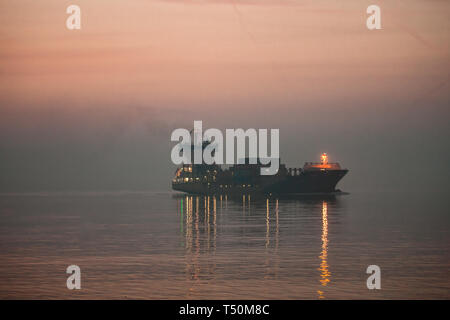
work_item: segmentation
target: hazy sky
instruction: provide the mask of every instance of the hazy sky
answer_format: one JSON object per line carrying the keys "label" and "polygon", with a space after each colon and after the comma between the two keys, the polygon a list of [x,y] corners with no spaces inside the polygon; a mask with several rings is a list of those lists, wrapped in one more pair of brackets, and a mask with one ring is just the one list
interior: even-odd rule
{"label": "hazy sky", "polygon": [[[331,159],[351,169],[340,185],[343,190],[406,189],[433,190],[450,187],[449,117],[450,113],[449,75],[450,65],[450,2],[446,0],[391,0],[387,1],[339,0],[233,0],[192,1],[184,0],[159,1],[141,0],[18,0],[0,1],[0,192],[36,191],[169,189],[174,167],[170,160],[170,133],[177,127],[191,128],[194,120],[203,120],[205,127],[232,128],[280,128],[281,160],[291,166],[301,167],[304,162],[318,159],[321,152],[328,152]],[[366,9],[371,3],[381,6],[382,30],[369,31],[366,27]],[[66,8],[71,4],[80,5],[82,13],[82,29],[71,31],[66,28]]]}

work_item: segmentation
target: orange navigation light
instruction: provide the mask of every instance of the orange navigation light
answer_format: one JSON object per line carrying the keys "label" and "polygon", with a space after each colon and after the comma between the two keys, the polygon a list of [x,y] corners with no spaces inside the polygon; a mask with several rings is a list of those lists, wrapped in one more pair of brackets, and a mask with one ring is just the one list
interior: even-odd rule
{"label": "orange navigation light", "polygon": [[324,165],[328,164],[328,157],[327,153],[322,153],[321,158],[321,164]]}

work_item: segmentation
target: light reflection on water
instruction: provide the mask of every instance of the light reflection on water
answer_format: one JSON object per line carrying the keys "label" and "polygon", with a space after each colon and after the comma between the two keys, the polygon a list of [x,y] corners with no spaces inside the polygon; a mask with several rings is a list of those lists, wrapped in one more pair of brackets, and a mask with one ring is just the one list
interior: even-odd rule
{"label": "light reflection on water", "polygon": [[[223,201],[225,201],[225,208],[228,208],[228,196],[220,196],[191,196],[179,197],[180,229],[186,240],[181,241],[182,246],[185,244],[187,258],[186,265],[187,278],[191,280],[197,280],[201,277],[202,267],[199,263],[202,252],[201,244],[205,239],[203,251],[215,253],[216,249],[217,227],[216,223],[217,213],[217,199],[219,202],[219,215],[223,213]],[[279,236],[279,198],[272,199],[266,198],[265,215],[265,247],[268,258],[270,254],[268,250],[272,240],[274,248],[272,260],[273,260],[273,267],[269,268],[263,278],[267,279],[271,277],[277,278],[280,261],[278,254]],[[325,288],[331,280],[331,274],[327,260],[328,252],[328,205],[326,200],[323,199],[321,209],[321,239],[322,243],[319,257],[320,261],[318,280],[320,285],[317,291],[319,300],[325,298]],[[251,215],[251,195],[242,195],[242,216]],[[205,234],[200,234],[199,221],[202,221]],[[207,267],[210,272],[215,272],[215,265],[212,265]],[[271,218],[275,229],[271,234]],[[269,267],[269,259],[265,259],[265,265]],[[213,209],[210,213],[210,203],[213,202]],[[203,218],[198,216],[203,211]],[[203,207],[198,204],[204,202]],[[212,222],[210,222],[210,215],[212,215]]]}
{"label": "light reflection on water", "polygon": [[[398,194],[355,194],[339,197],[303,197],[292,199],[263,198],[247,195],[232,198],[228,196],[191,196],[167,193],[113,193],[100,195],[0,196],[0,284],[0,298],[84,298],[203,299],[305,299],[450,298],[449,218],[446,212],[448,198],[435,195],[418,197]],[[82,291],[67,291],[65,268],[71,264],[80,265],[82,272]],[[382,272],[382,291],[369,291],[366,287],[366,267],[371,264],[380,265]]]}
{"label": "light reflection on water", "polygon": [[[330,281],[331,275],[328,264],[327,260],[328,250],[328,213],[327,202],[323,200],[322,209],[322,237],[321,235],[322,243],[322,249],[320,257],[321,261],[319,270],[321,271],[321,278],[319,281],[325,288]],[[319,298],[321,299],[325,297],[323,290],[318,290]]]}

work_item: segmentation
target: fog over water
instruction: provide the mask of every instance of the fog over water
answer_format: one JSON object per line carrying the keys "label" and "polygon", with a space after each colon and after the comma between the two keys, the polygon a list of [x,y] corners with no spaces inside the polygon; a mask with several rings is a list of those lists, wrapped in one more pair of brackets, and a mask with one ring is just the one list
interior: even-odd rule
{"label": "fog over water", "polygon": [[[408,114],[396,114],[385,109],[372,114],[331,110],[300,112],[293,116],[293,112],[276,109],[260,110],[264,114],[247,115],[242,119],[234,112],[216,111],[217,118],[193,116],[191,122],[176,115],[166,116],[172,120],[165,123],[162,115],[154,115],[152,111],[136,108],[110,112],[96,108],[89,111],[59,111],[54,109],[40,110],[38,116],[30,112],[26,118],[30,126],[17,127],[17,122],[23,122],[23,114],[15,114],[14,127],[2,126],[2,134],[9,137],[2,141],[2,192],[38,191],[123,190],[138,190],[142,189],[167,190],[175,167],[170,161],[170,150],[176,144],[170,141],[171,128],[192,128],[194,119],[203,119],[204,126],[226,128],[224,123],[229,123],[231,128],[280,128],[280,151],[282,162],[294,167],[302,166],[305,161],[316,161],[321,152],[328,152],[331,161],[338,161],[351,172],[341,182],[342,189],[349,190],[426,190],[447,189],[449,173],[448,166],[449,155],[447,146],[448,128],[444,125],[439,126],[440,118],[434,122],[435,127],[431,128],[433,122],[415,123]],[[384,118],[383,114],[390,114],[389,119]],[[89,113],[87,121],[83,119]]]}

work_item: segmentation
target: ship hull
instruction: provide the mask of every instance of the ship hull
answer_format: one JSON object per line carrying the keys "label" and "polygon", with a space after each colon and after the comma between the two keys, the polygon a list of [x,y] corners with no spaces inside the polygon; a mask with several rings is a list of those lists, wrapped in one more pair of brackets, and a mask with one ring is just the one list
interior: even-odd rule
{"label": "ship hull", "polygon": [[273,178],[268,177],[266,180],[262,180],[259,184],[251,184],[241,183],[223,184],[219,181],[215,182],[195,182],[179,183],[173,182],[171,187],[175,190],[192,194],[248,194],[252,193],[271,194],[299,194],[322,193],[332,193],[337,192],[336,187],[337,183],[347,174],[348,170],[328,170],[324,171],[319,170],[315,171],[305,171],[298,175]]}

